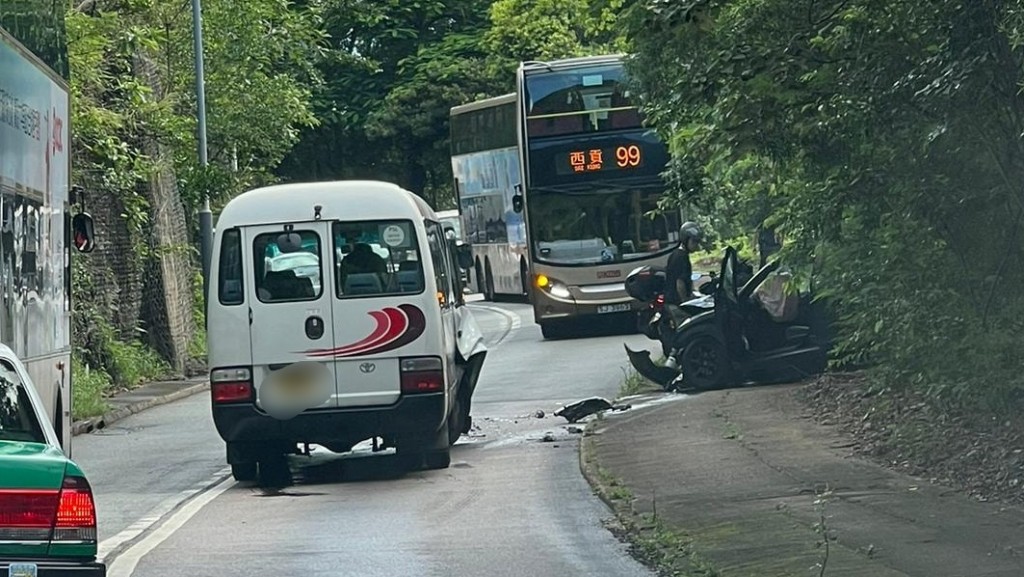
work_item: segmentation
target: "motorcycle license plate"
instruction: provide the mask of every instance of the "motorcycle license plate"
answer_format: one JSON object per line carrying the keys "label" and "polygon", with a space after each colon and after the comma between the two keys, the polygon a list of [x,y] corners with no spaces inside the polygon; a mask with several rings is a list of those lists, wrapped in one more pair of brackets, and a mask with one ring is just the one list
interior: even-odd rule
{"label": "motorcycle license plate", "polygon": [[8,577],[37,577],[38,573],[37,566],[32,563],[14,563],[9,566],[8,571]]}
{"label": "motorcycle license plate", "polygon": [[620,304],[604,305],[599,305],[597,309],[598,314],[602,314],[620,312],[627,312],[631,310],[631,305],[628,303],[618,303]]}

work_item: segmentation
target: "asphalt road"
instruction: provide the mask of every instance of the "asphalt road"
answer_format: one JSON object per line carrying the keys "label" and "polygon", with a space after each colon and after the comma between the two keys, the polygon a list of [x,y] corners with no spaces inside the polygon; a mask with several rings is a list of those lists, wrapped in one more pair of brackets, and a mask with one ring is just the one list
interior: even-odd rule
{"label": "asphalt road", "polygon": [[648,346],[640,335],[593,337],[562,341],[543,341],[527,305],[472,305],[492,347],[474,401],[475,430],[455,445],[449,470],[401,474],[390,455],[357,454],[340,456],[325,451],[291,459],[295,485],[280,491],[269,491],[228,479],[223,446],[213,427],[205,394],[129,417],[104,431],[76,438],[76,458],[86,469],[97,494],[101,545],[111,577],[236,575],[471,576],[650,575],[601,524],[612,514],[592,493],[579,471],[577,435],[550,413],[562,404],[593,395],[615,397],[627,361],[621,345]]}

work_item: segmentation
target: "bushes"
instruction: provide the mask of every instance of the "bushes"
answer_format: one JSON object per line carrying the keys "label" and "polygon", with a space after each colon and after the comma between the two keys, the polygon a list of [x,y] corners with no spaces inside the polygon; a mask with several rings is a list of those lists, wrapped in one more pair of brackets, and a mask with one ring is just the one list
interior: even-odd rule
{"label": "bushes", "polygon": [[654,0],[635,0],[626,15],[634,46],[633,74],[648,102],[647,116],[658,126],[676,157],[688,160],[673,167],[674,196],[723,220],[754,228],[763,222],[778,229],[788,241],[781,254],[834,300],[840,321],[836,364],[873,366],[885,387],[911,387],[932,401],[1008,414],[1021,408],[1024,391],[1021,375],[1024,297],[1019,288],[1024,282],[1024,142],[1024,101],[1017,90],[1024,77],[1021,11],[1007,3],[939,1],[924,4],[867,1],[809,3],[802,0],[725,0],[665,6]]}

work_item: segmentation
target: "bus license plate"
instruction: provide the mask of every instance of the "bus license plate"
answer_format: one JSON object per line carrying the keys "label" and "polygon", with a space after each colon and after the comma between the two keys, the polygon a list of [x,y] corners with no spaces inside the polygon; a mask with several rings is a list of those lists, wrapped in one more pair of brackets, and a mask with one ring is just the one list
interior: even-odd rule
{"label": "bus license plate", "polygon": [[597,309],[598,314],[612,313],[619,312],[626,312],[631,310],[631,305],[628,303],[619,303],[621,304],[603,305],[599,305]]}
{"label": "bus license plate", "polygon": [[37,577],[38,573],[36,564],[31,563],[16,563],[10,565],[8,571],[8,577]]}

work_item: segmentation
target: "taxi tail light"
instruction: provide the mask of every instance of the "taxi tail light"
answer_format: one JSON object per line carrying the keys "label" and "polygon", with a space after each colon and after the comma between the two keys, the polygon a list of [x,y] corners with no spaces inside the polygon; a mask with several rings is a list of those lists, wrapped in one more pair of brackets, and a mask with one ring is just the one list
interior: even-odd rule
{"label": "taxi tail light", "polygon": [[58,490],[0,490],[0,541],[44,541],[49,539],[58,507],[59,494]]}
{"label": "taxi tail light", "polygon": [[406,394],[431,393],[444,391],[443,366],[439,357],[416,357],[403,359],[401,363],[401,393]]}
{"label": "taxi tail light", "polygon": [[213,404],[239,403],[252,402],[253,398],[252,371],[247,367],[216,369],[212,370],[210,379]]}
{"label": "taxi tail light", "polygon": [[84,477],[74,476],[66,476],[60,491],[53,529],[53,541],[78,541],[95,542],[97,538],[97,523],[94,498],[90,485]]}

